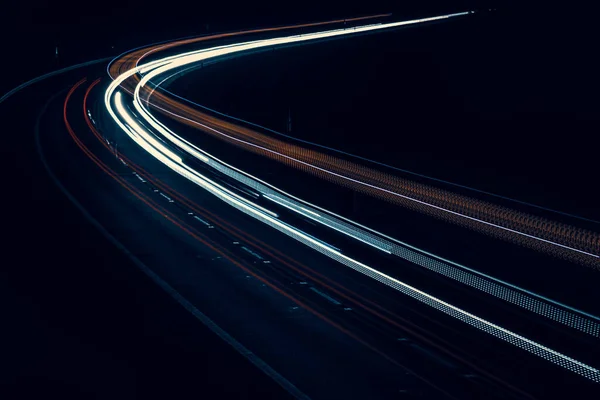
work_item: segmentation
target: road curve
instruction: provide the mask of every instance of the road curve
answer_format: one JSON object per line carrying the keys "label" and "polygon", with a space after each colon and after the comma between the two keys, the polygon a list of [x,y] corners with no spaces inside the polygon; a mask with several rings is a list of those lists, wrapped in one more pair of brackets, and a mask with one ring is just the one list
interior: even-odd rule
{"label": "road curve", "polygon": [[[225,166],[213,157],[171,131],[148,112],[145,106],[149,104],[177,119],[185,121],[265,156],[301,165],[339,183],[350,182],[350,186],[373,194],[383,192],[388,200],[394,197],[409,201],[442,213],[446,213],[493,228],[496,236],[518,237],[522,243],[595,266],[598,254],[589,252],[596,250],[598,241],[594,234],[544,221],[538,218],[432,189],[419,184],[408,185],[388,175],[294,145],[221,121],[214,117],[191,112],[188,107],[170,99],[158,106],[155,100],[148,100],[156,91],[148,82],[153,78],[190,64],[243,51],[249,51],[258,48],[351,34],[450,17],[444,16],[424,20],[385,24],[239,43],[186,53],[157,60],[138,66],[118,75],[106,91],[105,104],[112,117],[128,136],[167,166],[209,191],[225,202],[322,253],[374,279],[482,330],[595,381],[600,381],[598,370],[467,312],[402,282],[344,254],[334,247],[303,232],[280,220],[280,216],[271,209],[232,192],[199,172],[185,162],[180,154],[185,154],[222,171],[229,169],[228,176],[238,175],[238,179],[259,192],[262,197],[301,214],[302,206],[281,198],[282,193],[267,193],[258,186],[259,180],[253,177],[239,177],[241,171]],[[123,94],[116,89],[123,87],[130,92],[133,85],[134,111],[143,118],[144,126],[137,123],[126,108]],[[344,233],[390,254],[389,246],[380,246],[381,240],[364,234],[352,235],[351,230],[343,226]],[[314,216],[323,211],[309,205],[305,212]],[[588,315],[591,319],[592,332],[597,332],[597,317]],[[410,192],[414,198],[397,192],[402,188]],[[139,73],[143,75],[142,80],[131,79]],[[435,204],[436,201],[447,204],[448,209]],[[151,127],[156,133],[150,134],[146,127]],[[167,103],[173,111],[163,107]],[[491,216],[494,222],[485,221]],[[332,224],[316,219],[323,224]],[[475,212],[477,217],[469,216]]]}

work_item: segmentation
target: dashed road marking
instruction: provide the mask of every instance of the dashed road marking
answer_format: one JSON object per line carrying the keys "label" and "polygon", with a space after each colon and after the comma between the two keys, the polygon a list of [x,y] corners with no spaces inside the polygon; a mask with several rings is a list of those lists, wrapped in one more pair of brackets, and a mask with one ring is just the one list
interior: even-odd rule
{"label": "dashed road marking", "polygon": [[175,202],[174,201],[174,200],[170,198],[170,197],[165,194],[161,192],[160,191],[160,195],[166,199],[171,203]]}
{"label": "dashed road marking", "polygon": [[240,247],[245,251],[252,255],[260,260],[264,260],[264,257],[263,257],[257,253],[250,249],[245,246]]}
{"label": "dashed road marking", "polygon": [[341,305],[341,302],[340,302],[328,295],[313,287],[311,287],[310,290],[311,290],[323,297],[332,303],[336,305]]}

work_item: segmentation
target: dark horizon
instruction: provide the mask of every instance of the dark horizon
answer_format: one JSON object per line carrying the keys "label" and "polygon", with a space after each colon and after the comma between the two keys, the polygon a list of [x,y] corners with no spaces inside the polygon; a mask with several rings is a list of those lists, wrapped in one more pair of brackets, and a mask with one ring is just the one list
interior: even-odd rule
{"label": "dark horizon", "polygon": [[[116,8],[70,1],[57,2],[36,0],[25,2],[12,2],[3,6],[3,12],[6,18],[0,31],[10,39],[4,42],[4,52],[17,55],[30,70],[6,67],[11,73],[10,83],[20,82],[54,68],[55,46],[59,46],[60,65],[68,65],[97,57],[115,56],[129,49],[155,42],[211,32],[219,32],[326,20],[391,12],[396,19],[413,18],[466,10],[492,7],[498,0],[463,0],[451,3],[435,0],[405,4],[388,1],[371,1],[366,4],[358,3],[336,2],[325,5],[318,2],[255,2],[227,7],[213,3],[203,4],[196,2],[170,2],[170,7],[159,12],[152,8],[139,7],[142,3],[134,1],[120,2]],[[5,81],[0,83],[0,92],[4,93],[12,87]],[[508,11],[513,9],[509,2],[503,2],[501,9]]]}

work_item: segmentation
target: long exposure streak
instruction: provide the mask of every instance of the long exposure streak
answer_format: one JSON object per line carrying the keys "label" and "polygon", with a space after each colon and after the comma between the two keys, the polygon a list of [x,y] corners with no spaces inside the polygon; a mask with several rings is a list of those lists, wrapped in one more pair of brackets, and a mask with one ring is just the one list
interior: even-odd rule
{"label": "long exposure streak", "polygon": [[[309,204],[299,202],[259,180],[226,165],[169,130],[146,110],[151,79],[165,73],[208,59],[267,47],[342,36],[449,18],[468,14],[467,12],[424,19],[364,26],[299,35],[295,35],[238,43],[189,52],[153,61],[122,71],[123,65],[137,65],[138,60],[153,52],[146,49],[135,55],[131,54],[122,57],[126,62],[113,62],[109,68],[114,80],[106,90],[104,99],[107,110],[122,130],[134,141],[168,167],[244,213],[303,243],[321,253],[377,281],[480,330],[596,382],[600,382],[599,370],[433,296],[348,256],[339,250],[281,220],[276,213],[235,193],[200,173],[185,163],[180,155],[187,154],[218,170],[246,183],[250,187],[269,199],[323,224],[330,224],[334,228],[385,252],[398,255],[400,246],[387,238]],[[229,124],[167,99],[157,91],[153,97],[163,101],[149,102],[152,106],[197,126],[232,143],[354,189],[498,236],[590,265],[598,259],[598,235],[567,226],[405,180],[331,156],[286,143],[244,128]],[[554,303],[549,307],[559,307],[564,316],[574,313],[583,321],[578,329],[597,336],[597,318]],[[136,122],[127,109],[126,100],[119,87],[133,95],[135,112],[156,132],[151,132]],[[421,252],[416,254],[424,260],[414,262],[424,264],[433,259]],[[431,264],[430,269],[443,269],[439,265]],[[136,74],[144,72],[144,77],[140,81]],[[542,314],[549,311],[540,308],[535,311]],[[495,285],[498,281],[488,281],[488,285]],[[413,256],[403,253],[406,260]]]}

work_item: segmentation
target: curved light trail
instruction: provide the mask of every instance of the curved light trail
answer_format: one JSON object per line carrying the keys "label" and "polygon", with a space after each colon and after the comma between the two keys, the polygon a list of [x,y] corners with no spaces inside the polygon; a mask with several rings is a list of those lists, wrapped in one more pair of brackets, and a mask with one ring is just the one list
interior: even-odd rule
{"label": "curved light trail", "polygon": [[[226,175],[263,193],[263,197],[305,217],[389,254],[393,254],[415,264],[506,301],[570,327],[596,337],[600,337],[600,318],[551,299],[446,259],[405,243],[314,205],[306,202],[228,164],[223,161],[196,148],[218,163],[211,163],[203,156],[202,160]],[[164,82],[177,74],[195,66],[191,66],[165,78],[157,84],[150,94]],[[318,209],[326,213],[318,214],[308,208]],[[160,129],[168,129],[154,118]],[[167,135],[174,134],[170,130]]]}
{"label": "curved light trail", "polygon": [[[281,194],[298,201],[302,201],[259,179],[229,165],[198,148],[168,129],[142,107],[139,101],[135,105],[137,111],[156,129],[168,140],[185,151],[223,173],[265,194],[269,193],[273,197],[265,196],[265,198],[336,230],[388,253],[393,252],[393,254],[467,285],[495,296],[509,302],[596,337],[600,337],[600,319],[592,315],[570,307],[474,270],[443,259],[372,230],[366,231],[357,227],[358,223],[346,219],[344,223],[339,221],[340,216],[319,208],[335,218],[328,216],[316,219],[311,215],[306,213],[307,209],[297,205],[291,208],[289,204],[282,203]],[[168,62],[163,59],[156,63],[141,68],[149,73],[134,90],[137,99],[142,86],[151,79],[150,72],[161,66],[168,72]],[[393,241],[382,245],[374,243],[382,243],[382,236]],[[208,156],[217,163],[207,161]],[[304,202],[309,207],[317,206]],[[427,257],[423,258],[423,254],[434,257]],[[411,247],[418,252],[410,251]]]}
{"label": "curved light trail", "polygon": [[[178,154],[187,154],[221,171],[227,171],[228,175],[239,174],[241,179],[249,180],[248,185],[265,195],[270,201],[283,203],[301,213],[323,223],[319,211],[327,213],[327,211],[316,207],[308,208],[306,204],[296,205],[282,196],[282,192],[270,188],[266,193],[259,188],[262,182],[225,165],[160,124],[144,107],[140,92],[149,80],[170,70],[207,59],[265,47],[365,32],[428,21],[443,19],[466,14],[460,13],[433,18],[328,31],[302,35],[297,35],[232,44],[182,54],[147,63],[131,69],[118,75],[105,92],[105,105],[112,118],[128,136],[165,165],[244,213],[311,247],[317,251],[416,300],[489,334],[572,371],[595,382],[600,382],[600,371],[595,368],[475,315],[403,282],[344,254],[340,251],[281,220],[274,212],[230,191],[187,165]],[[134,87],[134,110],[147,124],[158,132],[157,136],[134,121],[124,102],[121,92],[116,90],[127,80],[140,72],[147,74]],[[349,229],[341,222],[336,228],[351,236],[367,242],[382,251],[392,253],[394,247],[372,233],[358,236],[356,228]],[[397,182],[373,175],[373,171],[367,169],[354,171],[350,168],[342,168],[343,173],[354,172],[353,176],[343,178],[352,180],[361,185],[366,186],[360,179],[369,178],[380,184],[388,184],[398,191]],[[305,153],[305,157],[313,163],[326,166],[328,174],[349,164],[319,154]],[[435,199],[444,199],[440,194],[414,185],[410,189],[417,195],[424,193]],[[454,204],[460,205],[463,200],[459,197],[454,197]],[[571,249],[594,257],[598,255],[575,249]],[[492,214],[496,210],[486,205],[487,212]],[[505,217],[518,220],[519,214]],[[429,259],[425,254],[419,254],[420,259]],[[268,143],[272,139],[259,137]],[[473,204],[463,204],[468,210]],[[418,257],[413,258],[419,265]],[[508,228],[500,227],[505,230],[512,231]],[[333,216],[329,213],[328,221]],[[526,226],[528,221],[521,221]]]}
{"label": "curved light trail", "polygon": [[158,84],[152,83],[153,88],[148,95],[146,103],[152,107],[156,105],[151,99],[156,89],[160,89],[160,92],[179,99],[188,104],[206,110],[211,113],[219,115],[229,120],[235,120],[247,126],[251,126],[265,132],[269,132],[284,138],[313,147],[317,147],[329,152],[335,153],[368,163],[368,164],[383,167],[387,170],[395,171],[419,178],[423,178],[429,181],[467,190],[472,193],[476,193],[507,201],[536,209],[571,218],[596,224],[600,224],[600,221],[576,215],[509,197],[467,186],[400,168],[338,149],[295,137],[238,117],[224,113],[193,101],[176,94],[163,87],[162,87],[165,82],[189,70],[197,68],[196,64],[179,71],[175,72],[163,79]]}
{"label": "curved light trail", "polygon": [[[335,280],[300,262],[268,244],[245,232],[233,224],[195,203],[156,178],[122,154],[119,159],[133,169],[134,173],[150,182],[169,196],[188,207],[192,212],[187,214],[200,215],[204,218],[216,221],[219,226],[235,238],[239,238],[253,246],[258,248],[262,254],[265,254],[293,271],[297,272],[302,277],[316,283],[350,304],[358,306],[391,325],[413,335],[443,353],[462,362],[474,370],[491,379],[498,382],[512,390],[515,388],[469,361],[457,355],[453,350],[454,346],[442,337],[428,330],[424,330],[407,318],[402,317],[378,303],[372,301],[349,289]],[[99,81],[98,79],[88,87],[84,98],[83,113],[89,128],[100,143],[113,154],[115,149],[96,129],[90,114],[86,113],[87,107],[86,103],[90,92]],[[162,215],[167,215],[175,225],[179,226],[175,217],[166,209],[155,210]],[[129,190],[134,188],[128,186],[126,181],[113,174],[112,176]],[[378,352],[369,344],[351,334],[349,335],[355,339]],[[327,322],[332,323],[327,318],[317,313],[316,315]],[[516,392],[521,392],[526,398],[531,397],[516,388]],[[421,377],[425,382],[434,387],[432,383]],[[190,227],[186,232],[194,230]],[[387,359],[386,354],[380,354]],[[156,208],[157,204],[150,207]],[[271,283],[265,282],[272,287]],[[186,225],[182,221],[181,225]],[[431,341],[431,337],[436,341]],[[391,361],[396,365],[396,361]]]}
{"label": "curved light trail", "polygon": [[212,58],[257,47],[251,43],[245,48],[214,48],[211,54],[184,54],[176,61],[167,60],[163,63],[139,70],[146,74],[136,89],[136,102],[140,106],[147,104],[166,115],[234,145],[360,192],[446,220],[500,238],[521,244],[534,249],[600,269],[600,237],[597,233],[491,203],[412,181],[334,156],[287,142],[214,117],[175,100],[154,89],[158,86],[148,84],[152,78],[171,70]]}

